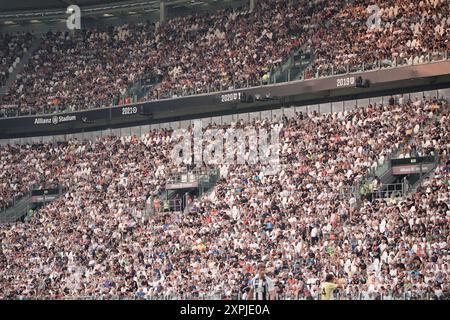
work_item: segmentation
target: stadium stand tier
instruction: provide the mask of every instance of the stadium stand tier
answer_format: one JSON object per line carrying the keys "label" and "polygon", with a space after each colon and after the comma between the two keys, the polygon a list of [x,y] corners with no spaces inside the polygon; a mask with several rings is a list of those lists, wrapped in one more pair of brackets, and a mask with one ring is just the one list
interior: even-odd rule
{"label": "stadium stand tier", "polygon": [[163,24],[148,23],[126,24],[114,27],[101,27],[75,32],[49,32],[41,37],[41,42],[21,73],[17,77],[0,104],[23,115],[59,111],[69,111],[114,105],[135,101],[138,97],[130,95],[129,88],[143,79],[152,79],[152,85],[139,98],[145,100],[158,99],[259,85],[267,80],[266,75],[273,74],[291,54],[302,48],[312,51],[312,62],[299,77],[306,78],[393,66],[426,63],[434,60],[447,59],[449,46],[448,40],[449,4],[447,0],[415,1],[383,0],[377,2],[382,23],[377,28],[369,28],[367,22],[371,16],[366,0],[347,1],[307,0],[288,1],[276,0],[261,0],[253,12],[246,8],[221,10],[213,14],[176,17]]}
{"label": "stadium stand tier", "polygon": [[[251,299],[256,285],[252,280],[263,265],[274,286],[276,300],[312,300],[328,298],[343,300],[448,300],[450,296],[450,155],[450,46],[449,42],[450,8],[449,0],[378,0],[375,4],[367,0],[260,0],[238,8],[222,5],[210,13],[174,14],[165,20],[161,3],[161,22],[120,19],[109,25],[90,16],[90,27],[69,31],[48,26],[44,33],[20,32],[27,24],[11,27],[15,32],[0,32],[0,299],[135,299],[139,300],[198,299]],[[340,286],[327,295],[322,288],[332,274]]]}
{"label": "stadium stand tier", "polygon": [[[29,184],[49,183],[65,185],[66,193],[35,212],[28,222],[0,226],[0,298],[157,299],[184,298],[246,298],[248,283],[258,262],[263,261],[276,281],[277,297],[283,299],[311,299],[319,297],[320,280],[330,272],[345,278],[346,282],[339,294],[340,299],[448,299],[449,147],[449,109],[446,100],[399,99],[384,104],[374,104],[332,114],[301,113],[275,120],[240,121],[220,126],[212,124],[207,129],[257,129],[280,127],[280,172],[268,173],[264,164],[218,164],[220,179],[211,191],[193,199],[184,210],[174,210],[157,199],[171,175],[185,169],[177,166],[171,157],[171,149],[180,139],[170,130],[156,130],[140,136],[98,138],[94,141],[72,141],[34,145],[7,145],[0,149],[2,201],[23,192]],[[378,178],[367,180],[371,173],[394,154],[404,157],[434,155],[438,162],[430,175],[420,180],[418,185],[398,197],[371,197],[382,186]],[[353,188],[364,183],[370,191]],[[150,203],[152,215],[146,210]],[[248,144],[244,157],[249,153]]]}

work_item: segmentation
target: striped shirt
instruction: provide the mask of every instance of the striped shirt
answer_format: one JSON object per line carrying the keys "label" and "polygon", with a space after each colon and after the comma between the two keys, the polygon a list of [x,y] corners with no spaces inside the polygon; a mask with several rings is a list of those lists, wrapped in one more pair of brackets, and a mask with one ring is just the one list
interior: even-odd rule
{"label": "striped shirt", "polygon": [[259,278],[261,277],[257,276],[251,280],[249,284],[253,289],[254,295],[254,299],[257,300],[269,300],[269,293],[274,290],[274,286],[273,282],[269,277],[265,276],[263,280]]}

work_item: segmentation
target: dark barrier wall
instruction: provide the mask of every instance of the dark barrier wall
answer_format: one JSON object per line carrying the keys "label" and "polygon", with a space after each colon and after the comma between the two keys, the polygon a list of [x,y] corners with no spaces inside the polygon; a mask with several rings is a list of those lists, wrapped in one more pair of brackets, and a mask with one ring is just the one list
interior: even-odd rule
{"label": "dark barrier wall", "polygon": [[415,157],[411,158],[393,159],[391,161],[391,165],[392,167],[397,166],[415,164],[413,165],[424,163],[434,163],[436,160],[434,156],[430,156],[426,157]]}
{"label": "dark barrier wall", "polygon": [[[426,90],[430,90],[450,87],[450,60],[423,65],[412,66],[358,73],[304,81],[297,81],[260,87],[163,100],[123,106],[68,113],[0,119],[0,139],[75,133],[116,128],[208,117],[237,113],[273,109],[295,105],[297,106],[337,101],[348,99],[355,99]],[[355,83],[358,76],[370,80],[370,88],[356,88]]]}

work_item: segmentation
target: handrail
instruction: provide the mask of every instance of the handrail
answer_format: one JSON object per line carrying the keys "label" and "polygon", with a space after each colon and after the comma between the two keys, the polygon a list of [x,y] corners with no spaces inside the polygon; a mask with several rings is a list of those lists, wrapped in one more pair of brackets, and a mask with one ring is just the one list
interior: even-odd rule
{"label": "handrail", "polygon": [[200,182],[202,176],[218,175],[217,170],[218,169],[204,168],[196,168],[194,169],[189,171],[183,172],[174,172],[170,174],[167,180],[167,183],[177,183],[196,182]]}
{"label": "handrail", "polygon": [[410,187],[408,183],[405,180],[401,183],[388,184],[384,184],[378,189],[373,191],[371,194],[372,199],[381,199],[396,198],[400,198],[405,196]]}
{"label": "handrail", "polygon": [[[96,295],[88,296],[84,295],[76,296],[67,295],[57,298],[53,296],[40,295],[39,297],[27,297],[9,298],[9,300],[153,300],[158,301],[181,300],[233,300],[240,301],[245,299],[240,290],[229,295],[220,293],[216,294],[192,293],[149,296],[140,291],[128,296],[115,296]],[[392,292],[388,293],[370,292],[362,292],[360,291],[347,294],[341,290],[333,294],[334,300],[445,300],[449,299],[448,295],[443,294],[439,296],[433,293],[427,292],[413,292],[409,290],[405,292]],[[296,294],[288,293],[277,293],[274,300],[321,300],[321,293],[310,295],[306,295],[300,292]]]}
{"label": "handrail", "polygon": [[[201,93],[198,93],[198,88],[195,88],[194,93],[180,96],[176,96],[172,95],[166,98],[149,99],[135,103],[121,104],[114,104],[114,99],[104,99],[105,103],[101,107],[87,108],[76,108],[76,110],[71,111],[55,112],[30,114],[26,115],[18,115],[19,110],[16,110],[16,114],[12,116],[7,116],[0,114],[0,118],[9,118],[32,117],[50,115],[63,115],[69,112],[82,112],[88,110],[100,110],[109,108],[135,106],[144,103],[167,100],[173,100],[195,96],[204,96],[229,92],[230,90],[237,91],[245,89],[254,89],[262,86],[269,87],[278,86],[287,83],[292,83],[308,81],[333,77],[340,75],[342,75],[337,73],[331,73],[307,79],[302,78],[294,80],[286,81],[274,84],[264,84],[262,78],[255,82],[243,82],[240,87],[237,87],[235,81],[230,88],[224,90],[221,86],[211,91],[211,87],[206,88],[202,88]],[[391,69],[412,66],[406,62],[405,64],[396,64],[393,66],[385,68],[381,68],[381,64],[378,69],[364,70],[361,68],[351,72],[349,68],[344,74],[352,74],[364,72],[374,72],[383,69]],[[446,51],[445,53],[442,53],[443,58],[440,60],[429,60],[429,61],[412,65],[425,65],[445,61],[449,59],[450,51]],[[3,108],[0,104],[0,110],[9,110]]]}
{"label": "handrail", "polygon": [[[40,18],[44,17],[65,16],[67,15],[66,8],[56,9],[50,9],[39,9],[22,11],[10,11],[6,13],[0,14],[0,20],[9,19],[29,19],[34,17],[38,17]],[[83,11],[87,13],[96,13],[106,11],[128,9],[138,9],[149,5],[149,1],[144,1],[140,2],[134,3],[110,4],[105,4],[107,5],[99,4],[87,7],[83,7]]]}

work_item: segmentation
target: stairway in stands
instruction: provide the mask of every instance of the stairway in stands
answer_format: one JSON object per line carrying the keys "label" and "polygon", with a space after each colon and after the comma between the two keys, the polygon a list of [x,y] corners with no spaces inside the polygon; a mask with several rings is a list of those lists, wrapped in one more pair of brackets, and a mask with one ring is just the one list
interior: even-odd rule
{"label": "stairway in stands", "polygon": [[24,196],[19,200],[12,206],[7,209],[3,212],[0,213],[0,224],[14,223],[24,217],[28,212],[31,206],[31,198],[28,194]]}
{"label": "stairway in stands", "polygon": [[[371,185],[376,177],[379,183],[378,188],[372,192],[371,199],[380,198],[402,198],[417,190],[424,180],[434,175],[435,170],[439,163],[439,157],[413,157],[401,159],[405,165],[413,165],[420,166],[420,172],[413,174],[398,175],[393,174],[393,163],[398,162],[400,156],[407,146],[414,142],[415,134],[407,141],[391,152],[391,154],[379,165],[368,173],[363,181],[356,183],[352,188],[352,194],[357,200],[358,207],[361,203],[363,184]],[[434,125],[435,121],[442,115],[443,109],[438,115],[435,115],[429,119],[420,127],[421,132]],[[419,163],[423,163],[423,168]],[[406,176],[408,180],[403,179]]]}
{"label": "stairway in stands", "polygon": [[163,213],[165,211],[186,212],[192,207],[192,202],[188,199],[198,198],[211,193],[220,177],[220,169],[195,169],[191,171],[182,173],[173,173],[168,179],[165,188],[159,193],[149,197],[147,200],[148,207],[146,209],[146,214],[149,215],[156,213],[156,210],[153,203],[153,199],[159,199],[161,207],[160,208]]}
{"label": "stairway in stands", "polygon": [[1,101],[2,95],[6,95],[9,89],[16,79],[17,75],[23,71],[25,66],[29,61],[32,56],[40,46],[42,39],[38,34],[33,40],[30,47],[26,53],[24,55],[20,61],[13,70],[12,73],[10,73],[5,85],[2,87],[0,87],[0,103]]}
{"label": "stairway in stands", "polygon": [[0,212],[0,224],[5,224],[14,223],[18,221],[25,221],[31,218],[31,212],[45,204],[53,201],[59,197],[63,192],[63,186],[57,186],[50,188],[43,188],[34,186],[23,196],[15,201],[10,207],[5,210]]}
{"label": "stairway in stands", "polygon": [[306,44],[294,50],[289,56],[285,58],[280,67],[279,66],[276,70],[272,70],[270,79],[270,83],[279,83],[293,81],[297,80],[302,79],[305,71],[311,64],[313,60],[313,50]]}

